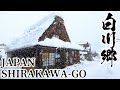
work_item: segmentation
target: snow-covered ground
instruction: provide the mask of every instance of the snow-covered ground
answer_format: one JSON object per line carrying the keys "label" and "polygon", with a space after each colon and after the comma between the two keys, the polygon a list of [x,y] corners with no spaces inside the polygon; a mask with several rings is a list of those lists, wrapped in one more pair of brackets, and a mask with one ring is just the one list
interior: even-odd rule
{"label": "snow-covered ground", "polygon": [[[117,51],[117,56],[116,54],[117,60],[118,61],[113,61],[113,67],[111,67],[111,61],[107,62],[106,60],[102,65],[101,62],[103,61],[101,57],[93,59],[95,60],[93,61],[85,61],[87,60],[81,61],[81,64],[77,64],[70,66],[69,66],[65,68],[67,72],[68,73],[69,73],[73,70],[85,70],[86,72],[86,77],[83,79],[120,79],[120,55],[119,57],[120,53],[120,42],[116,42],[115,50]],[[73,77],[69,77],[69,78],[73,78],[74,79]],[[80,77],[79,79],[81,79]]]}
{"label": "snow-covered ground", "polygon": [[[97,60],[93,61],[82,61],[82,64],[77,64],[70,66],[69,66],[65,68],[67,72],[68,73],[72,72],[74,70],[85,70],[86,72],[86,76],[83,78],[76,78],[77,79],[119,79],[120,77],[120,68],[119,70],[120,66],[119,63],[115,63],[113,67],[110,66],[110,63],[104,62],[106,63],[101,64],[101,61],[103,60]],[[74,77],[71,76],[67,78],[75,79]]]}

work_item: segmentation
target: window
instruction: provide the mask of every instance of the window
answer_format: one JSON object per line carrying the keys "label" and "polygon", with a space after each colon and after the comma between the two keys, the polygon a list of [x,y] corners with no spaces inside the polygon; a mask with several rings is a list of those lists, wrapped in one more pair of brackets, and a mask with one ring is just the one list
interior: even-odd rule
{"label": "window", "polygon": [[43,66],[48,66],[48,53],[42,53],[42,58]]}
{"label": "window", "polygon": [[71,56],[70,58],[70,64],[74,63],[73,62],[73,58]]}
{"label": "window", "polygon": [[55,37],[59,39],[59,36],[57,35],[53,35],[53,37]]}
{"label": "window", "polygon": [[55,59],[58,63],[60,60],[60,54],[56,52],[55,55]]}
{"label": "window", "polygon": [[55,61],[55,54],[53,53],[49,53],[49,65],[54,65]]}
{"label": "window", "polygon": [[55,61],[55,53],[42,53],[42,58],[43,66],[45,66],[54,65]]}
{"label": "window", "polygon": [[72,51],[72,56],[74,56],[74,51]]}
{"label": "window", "polygon": [[66,58],[68,58],[68,52],[66,52]]}

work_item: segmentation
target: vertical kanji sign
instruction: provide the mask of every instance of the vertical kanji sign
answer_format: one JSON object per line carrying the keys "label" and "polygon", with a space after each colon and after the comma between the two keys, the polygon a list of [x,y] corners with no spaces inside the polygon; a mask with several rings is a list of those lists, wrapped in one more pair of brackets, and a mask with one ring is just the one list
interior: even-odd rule
{"label": "vertical kanji sign", "polygon": [[106,50],[104,49],[101,53],[102,58],[103,62],[101,63],[102,65],[105,60],[107,61],[111,61],[111,68],[113,65],[113,60],[116,61],[117,59],[115,55],[118,53],[114,50],[115,42],[115,37],[116,31],[115,33],[116,27],[115,28],[116,20],[111,16],[114,16],[110,13],[108,13],[108,15],[104,22],[102,22],[103,24],[103,28],[102,26],[103,30],[107,31],[105,30],[109,30],[109,31],[106,36],[104,35],[102,35],[102,43],[106,44],[110,44],[111,40],[112,42],[112,46],[108,47],[110,48]]}

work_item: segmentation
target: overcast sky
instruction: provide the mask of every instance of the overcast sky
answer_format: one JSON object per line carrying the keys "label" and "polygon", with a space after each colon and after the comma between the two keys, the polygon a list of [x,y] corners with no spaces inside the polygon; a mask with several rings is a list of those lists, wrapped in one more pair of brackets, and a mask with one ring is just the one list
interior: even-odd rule
{"label": "overcast sky", "polygon": [[[91,43],[94,48],[93,50],[99,50],[98,48],[101,46],[102,42],[101,43],[101,38],[102,34],[104,31],[102,28],[102,20],[103,22],[106,18],[108,13],[110,12],[113,14],[113,18],[117,19],[116,20],[116,38],[120,38],[120,12],[116,11],[55,11],[55,12],[56,13],[60,14],[63,17],[66,28],[70,38],[72,42],[79,43],[79,42],[83,42],[87,41]],[[9,43],[14,39],[17,37],[19,37],[25,30],[29,28],[29,26],[33,25],[34,24],[43,18],[51,13],[53,13],[54,11],[4,11],[0,11],[0,43]]]}

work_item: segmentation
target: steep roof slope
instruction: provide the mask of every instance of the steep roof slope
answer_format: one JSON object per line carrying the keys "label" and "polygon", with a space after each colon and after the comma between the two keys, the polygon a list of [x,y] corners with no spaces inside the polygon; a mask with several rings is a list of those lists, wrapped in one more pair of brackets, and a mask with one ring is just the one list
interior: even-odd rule
{"label": "steep roof slope", "polygon": [[54,19],[56,15],[56,14],[53,13],[49,15],[41,20],[37,23],[35,24],[26,31],[23,35],[18,38],[14,40],[13,41],[12,43],[8,45],[9,49],[10,50],[17,49],[23,47],[24,47],[38,43],[38,40],[39,38],[45,31],[50,25],[54,20]]}

